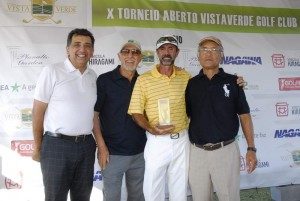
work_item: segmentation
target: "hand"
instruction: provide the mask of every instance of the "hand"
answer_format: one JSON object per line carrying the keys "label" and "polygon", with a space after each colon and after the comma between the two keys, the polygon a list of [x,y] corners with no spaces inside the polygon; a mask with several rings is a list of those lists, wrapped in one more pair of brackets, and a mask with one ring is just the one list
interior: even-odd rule
{"label": "hand", "polygon": [[100,165],[101,170],[104,170],[106,168],[107,164],[109,161],[109,152],[106,146],[107,145],[103,145],[100,147],[98,147],[97,155],[98,161],[99,167]]}
{"label": "hand", "polygon": [[[238,77],[237,80],[237,84],[242,87],[245,88],[243,87],[247,86],[247,82],[243,79],[243,76],[236,76]],[[235,75],[237,75],[236,73]]]}
{"label": "hand", "polygon": [[157,125],[155,126],[154,126],[150,133],[154,134],[155,135],[163,135],[172,133],[172,132],[175,128],[175,126],[173,125]]}
{"label": "hand", "polygon": [[256,168],[257,162],[256,153],[253,151],[247,151],[246,157],[246,161],[247,171],[248,173],[252,173]]}
{"label": "hand", "polygon": [[32,156],[32,159],[35,161],[40,162],[40,149],[34,149]]}

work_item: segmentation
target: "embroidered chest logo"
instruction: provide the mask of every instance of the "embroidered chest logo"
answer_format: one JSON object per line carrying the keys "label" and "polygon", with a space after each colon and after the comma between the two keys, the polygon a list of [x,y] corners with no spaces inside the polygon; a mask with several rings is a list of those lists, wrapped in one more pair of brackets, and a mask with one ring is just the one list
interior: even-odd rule
{"label": "embroidered chest logo", "polygon": [[225,97],[229,97],[230,93],[230,90],[228,88],[229,84],[224,84],[223,87]]}

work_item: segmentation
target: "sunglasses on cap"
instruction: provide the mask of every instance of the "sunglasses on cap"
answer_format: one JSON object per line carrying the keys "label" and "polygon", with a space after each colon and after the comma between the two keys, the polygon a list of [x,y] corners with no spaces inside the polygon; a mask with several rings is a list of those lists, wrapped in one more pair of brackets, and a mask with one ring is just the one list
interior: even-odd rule
{"label": "sunglasses on cap", "polygon": [[178,47],[178,42],[175,37],[171,36],[164,36],[160,38],[159,39],[156,44],[156,48],[158,48],[164,44],[172,44]]}

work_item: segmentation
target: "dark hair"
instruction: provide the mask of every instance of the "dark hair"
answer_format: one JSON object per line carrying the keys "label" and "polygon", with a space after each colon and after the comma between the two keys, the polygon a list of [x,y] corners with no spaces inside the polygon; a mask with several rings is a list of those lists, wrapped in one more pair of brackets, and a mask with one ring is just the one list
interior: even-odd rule
{"label": "dark hair", "polygon": [[73,29],[68,35],[67,42],[67,46],[69,46],[70,45],[72,41],[72,38],[75,34],[75,36],[79,35],[84,36],[89,36],[91,38],[92,46],[94,47],[95,40],[93,34],[89,31],[87,29],[83,29],[75,28],[77,29]]}

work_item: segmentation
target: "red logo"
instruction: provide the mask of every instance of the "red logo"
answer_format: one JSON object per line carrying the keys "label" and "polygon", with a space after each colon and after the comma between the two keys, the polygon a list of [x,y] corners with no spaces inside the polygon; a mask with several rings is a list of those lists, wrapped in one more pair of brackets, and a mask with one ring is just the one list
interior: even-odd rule
{"label": "red logo", "polygon": [[292,78],[278,78],[279,88],[280,91],[285,91],[296,90],[300,90],[300,77],[296,77]]}
{"label": "red logo", "polygon": [[273,54],[272,57],[273,67],[276,68],[283,68],[285,67],[285,63],[284,56],[283,54]]}
{"label": "red logo", "polygon": [[15,182],[8,178],[5,178],[5,183],[6,189],[20,189],[22,186],[19,184]]}
{"label": "red logo", "polygon": [[22,156],[32,156],[32,155],[34,148],[34,140],[13,140],[15,141],[11,141],[11,149],[15,151],[21,155]]}
{"label": "red logo", "polygon": [[288,106],[287,102],[280,102],[275,105],[276,107],[276,113],[278,117],[284,116],[288,116]]}

